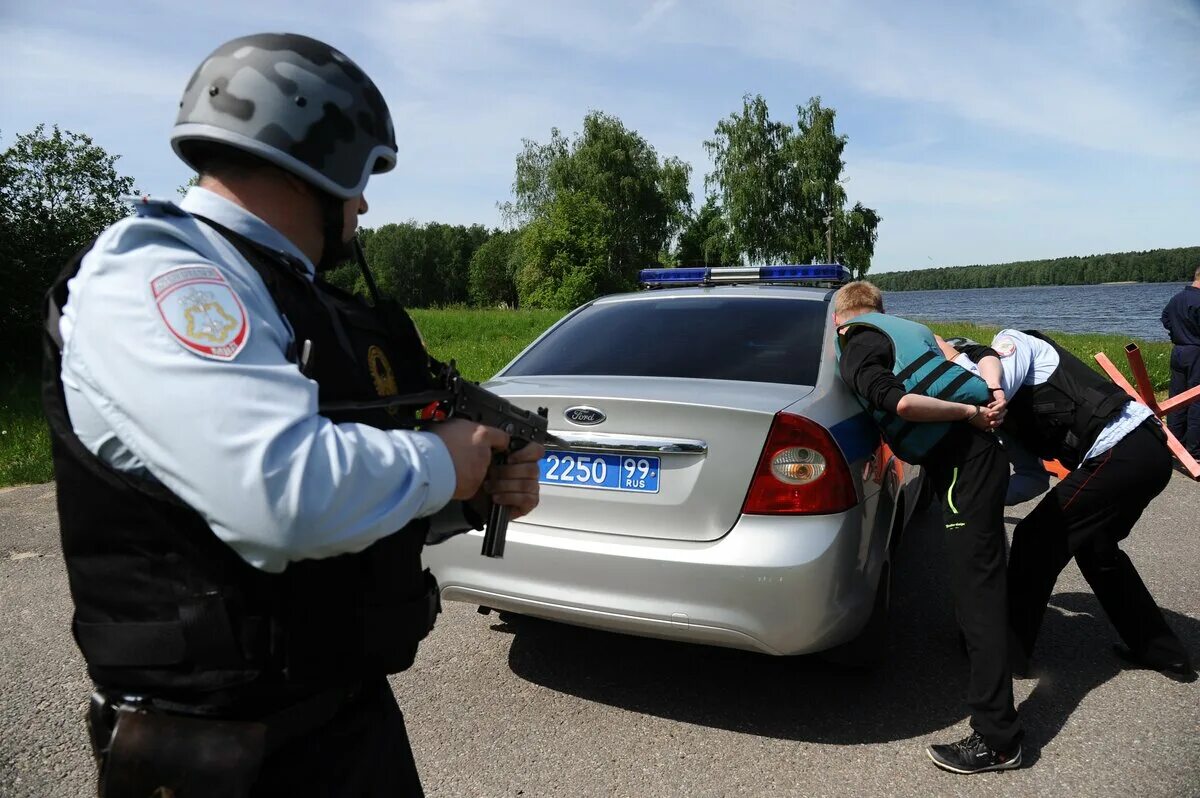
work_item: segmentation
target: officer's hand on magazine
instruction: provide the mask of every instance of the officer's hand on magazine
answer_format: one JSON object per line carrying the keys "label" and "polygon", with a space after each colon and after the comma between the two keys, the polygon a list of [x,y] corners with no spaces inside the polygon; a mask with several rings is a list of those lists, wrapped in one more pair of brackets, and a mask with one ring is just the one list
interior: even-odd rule
{"label": "officer's hand on magazine", "polygon": [[512,518],[520,517],[530,512],[537,506],[539,498],[539,471],[538,462],[545,453],[545,447],[536,443],[530,443],[518,450],[509,454],[506,463],[491,466],[484,484],[484,488],[493,503],[510,506]]}

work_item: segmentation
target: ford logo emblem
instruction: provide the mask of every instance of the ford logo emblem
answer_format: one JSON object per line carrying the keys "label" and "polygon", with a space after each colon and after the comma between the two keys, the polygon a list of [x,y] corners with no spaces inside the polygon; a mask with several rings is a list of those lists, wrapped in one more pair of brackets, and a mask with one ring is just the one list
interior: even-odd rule
{"label": "ford logo emblem", "polygon": [[566,420],[574,424],[587,426],[599,424],[605,421],[607,417],[605,413],[599,409],[587,406],[576,406],[568,408],[564,412],[564,416]]}

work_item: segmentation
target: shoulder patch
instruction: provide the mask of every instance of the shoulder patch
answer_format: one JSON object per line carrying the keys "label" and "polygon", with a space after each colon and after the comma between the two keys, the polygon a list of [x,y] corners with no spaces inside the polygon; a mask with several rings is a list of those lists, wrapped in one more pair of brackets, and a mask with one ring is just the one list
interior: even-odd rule
{"label": "shoulder patch", "polygon": [[157,198],[146,195],[139,196],[125,196],[120,199],[125,202],[130,204],[138,217],[156,217],[171,216],[186,217],[191,215],[170,200]]}
{"label": "shoulder patch", "polygon": [[249,326],[245,308],[233,288],[218,269],[207,264],[173,268],[152,278],[151,289],[162,320],[174,339],[185,349],[207,358],[224,361],[232,361],[244,347],[249,337]]}
{"label": "shoulder patch", "polygon": [[1001,358],[1007,358],[1014,354],[1016,350],[1016,343],[1014,339],[1009,336],[999,336],[992,342],[992,347]]}

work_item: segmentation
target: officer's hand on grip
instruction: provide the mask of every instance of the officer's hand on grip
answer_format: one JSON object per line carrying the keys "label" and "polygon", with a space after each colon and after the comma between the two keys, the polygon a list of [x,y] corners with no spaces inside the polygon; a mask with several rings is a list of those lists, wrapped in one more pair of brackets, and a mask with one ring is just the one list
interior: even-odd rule
{"label": "officer's hand on grip", "polygon": [[506,463],[492,466],[483,487],[493,503],[510,506],[512,519],[527,514],[537,506],[539,498],[539,471],[538,462],[545,452],[545,447],[536,443],[530,443],[509,455]]}
{"label": "officer's hand on grip", "polygon": [[431,425],[430,430],[441,439],[449,451],[455,470],[457,481],[452,498],[456,500],[467,500],[478,494],[492,461],[493,453],[506,451],[509,444],[509,435],[495,428],[462,419],[452,419]]}

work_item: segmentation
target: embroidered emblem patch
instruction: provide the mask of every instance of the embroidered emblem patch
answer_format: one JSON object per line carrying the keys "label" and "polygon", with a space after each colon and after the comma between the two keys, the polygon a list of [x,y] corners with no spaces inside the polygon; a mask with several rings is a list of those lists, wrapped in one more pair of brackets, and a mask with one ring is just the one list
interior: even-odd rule
{"label": "embroidered emblem patch", "polygon": [[[367,363],[373,380],[374,386],[378,396],[383,397],[393,396],[399,393],[393,369],[383,350],[379,346],[371,345],[367,352]],[[386,409],[391,416],[398,416],[399,407],[390,407]]]}
{"label": "embroidered emblem patch", "polygon": [[1014,355],[1016,348],[1015,342],[1011,337],[1003,336],[996,339],[993,343],[992,347],[1002,359]]}
{"label": "embroidered emblem patch", "polygon": [[367,351],[367,363],[372,376],[377,395],[381,397],[392,396],[398,393],[398,390],[393,370],[386,356],[380,347],[372,344]]}
{"label": "embroidered emblem patch", "polygon": [[207,358],[225,361],[233,360],[248,341],[249,331],[246,311],[239,298],[220,271],[214,267],[197,265],[174,268],[153,278],[151,284],[153,295],[163,321],[176,341],[186,349]]}

